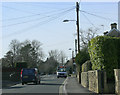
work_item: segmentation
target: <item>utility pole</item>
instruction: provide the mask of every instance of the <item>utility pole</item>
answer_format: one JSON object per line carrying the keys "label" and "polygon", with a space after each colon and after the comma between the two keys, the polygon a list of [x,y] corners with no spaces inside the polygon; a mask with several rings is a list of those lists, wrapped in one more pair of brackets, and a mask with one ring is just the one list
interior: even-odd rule
{"label": "utility pole", "polygon": [[77,18],[76,25],[77,23],[77,34],[78,46],[78,53],[80,53],[80,45],[79,32],[79,4],[80,3],[76,2],[76,6]]}
{"label": "utility pole", "polygon": [[75,39],[75,57],[77,54],[77,39]]}

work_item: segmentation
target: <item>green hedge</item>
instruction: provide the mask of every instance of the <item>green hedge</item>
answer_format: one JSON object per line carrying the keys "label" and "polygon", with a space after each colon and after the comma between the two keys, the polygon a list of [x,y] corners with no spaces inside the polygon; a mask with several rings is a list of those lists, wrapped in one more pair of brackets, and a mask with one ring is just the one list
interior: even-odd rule
{"label": "green hedge", "polygon": [[112,78],[114,75],[113,69],[115,69],[119,68],[120,62],[120,38],[105,36],[101,36],[91,39],[91,41],[90,41],[88,46],[88,50],[90,57],[90,58],[92,65],[92,69],[95,70],[100,70],[105,69],[107,73],[107,77],[110,78]]}
{"label": "green hedge", "polygon": [[16,64],[16,68],[22,68],[20,69],[24,68],[27,68],[28,66],[29,65],[25,62],[17,62]]}
{"label": "green hedge", "polygon": [[91,59],[90,58],[87,47],[85,47],[80,51],[81,52],[77,54],[75,58],[75,62],[77,65],[77,70],[78,72],[83,70],[81,70],[81,69],[83,62],[84,64],[87,60]]}

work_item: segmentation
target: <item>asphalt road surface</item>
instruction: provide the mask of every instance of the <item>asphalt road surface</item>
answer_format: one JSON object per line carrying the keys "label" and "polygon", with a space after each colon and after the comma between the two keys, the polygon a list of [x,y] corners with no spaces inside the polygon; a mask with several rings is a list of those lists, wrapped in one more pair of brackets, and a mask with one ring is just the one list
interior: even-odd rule
{"label": "asphalt road surface", "polygon": [[39,84],[35,85],[34,83],[30,83],[23,85],[20,83],[21,84],[17,84],[13,86],[6,88],[2,89],[2,93],[59,93],[59,89],[61,85],[62,85],[65,80],[65,78],[57,78],[57,76],[55,75],[45,75],[43,76],[42,76],[41,80],[41,84]]}

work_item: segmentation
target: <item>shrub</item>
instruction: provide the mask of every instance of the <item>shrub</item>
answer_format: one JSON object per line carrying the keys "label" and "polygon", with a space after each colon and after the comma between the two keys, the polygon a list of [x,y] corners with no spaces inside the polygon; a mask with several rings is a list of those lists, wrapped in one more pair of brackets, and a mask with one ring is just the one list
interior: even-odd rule
{"label": "shrub", "polygon": [[16,64],[16,68],[22,68],[20,69],[24,68],[27,68],[27,63],[25,62],[17,62]]}
{"label": "shrub", "polygon": [[78,72],[81,71],[81,67],[83,63],[90,59],[87,47],[84,48],[80,51],[81,52],[77,54],[75,58],[75,62],[77,65],[77,70]]}
{"label": "shrub", "polygon": [[95,70],[100,70],[105,69],[107,73],[107,77],[110,78],[112,78],[114,75],[113,69],[117,69],[120,64],[120,58],[119,60],[120,56],[120,38],[105,36],[101,36],[91,39],[91,42],[90,40],[88,49],[90,57],[90,58],[92,65],[92,69]]}
{"label": "shrub", "polygon": [[82,63],[82,72],[86,72],[90,70],[92,70],[92,65],[90,60],[86,61],[83,65]]}

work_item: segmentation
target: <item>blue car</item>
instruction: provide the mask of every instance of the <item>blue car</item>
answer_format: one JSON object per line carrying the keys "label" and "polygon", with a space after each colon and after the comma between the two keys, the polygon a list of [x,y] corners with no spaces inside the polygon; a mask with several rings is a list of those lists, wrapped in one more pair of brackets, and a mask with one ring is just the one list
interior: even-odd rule
{"label": "blue car", "polygon": [[36,68],[23,68],[21,71],[21,79],[22,85],[26,84],[30,82],[35,82],[33,83],[37,84],[39,83],[40,85],[40,75],[38,73],[38,69]]}

